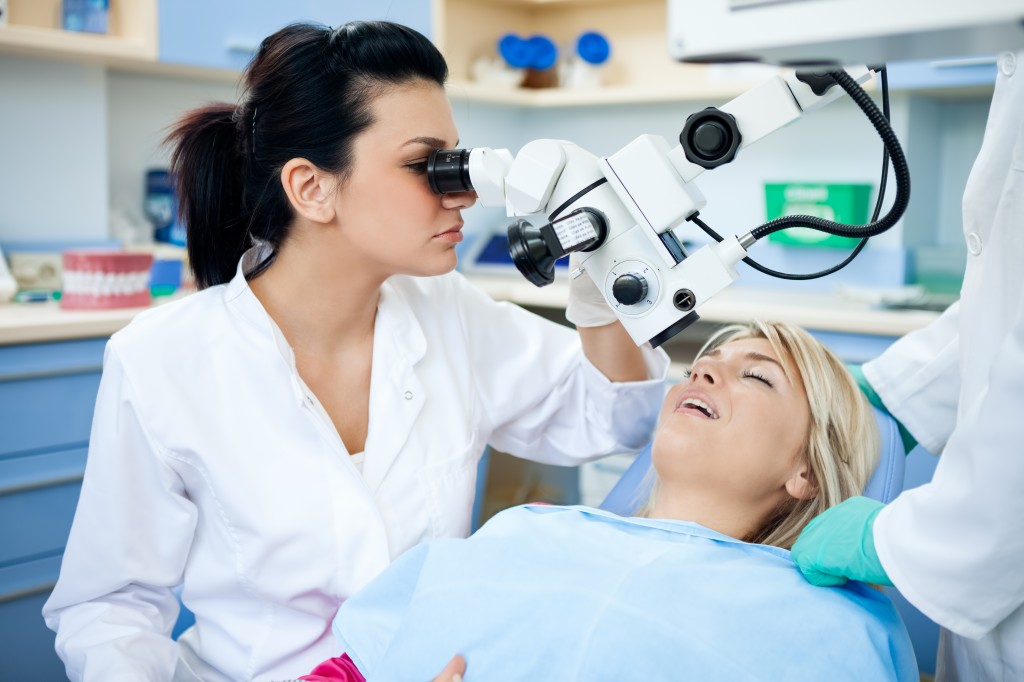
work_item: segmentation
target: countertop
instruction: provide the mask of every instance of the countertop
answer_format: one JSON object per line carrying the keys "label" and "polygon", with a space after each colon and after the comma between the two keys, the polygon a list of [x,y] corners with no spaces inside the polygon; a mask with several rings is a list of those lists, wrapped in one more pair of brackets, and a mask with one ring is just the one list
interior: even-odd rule
{"label": "countertop", "polygon": [[[897,337],[930,324],[940,313],[930,311],[886,309],[857,301],[844,299],[837,294],[809,292],[794,290],[768,290],[734,286],[721,292],[697,310],[703,322],[720,323],[744,322],[756,318],[791,323],[815,330]],[[557,280],[549,286],[539,288],[520,277],[508,277],[500,275],[476,275],[469,279],[495,299],[512,301],[522,305],[555,308],[564,308],[568,294],[568,282]]]}
{"label": "countertop", "polygon": [[[721,292],[698,311],[703,321],[715,323],[742,322],[756,317],[794,323],[815,330],[897,337],[924,326],[938,317],[938,312],[882,309],[831,294],[732,287]],[[6,345],[109,336],[126,325],[143,309],[89,310],[62,310],[57,302],[22,304],[11,303],[0,305],[0,345]],[[564,308],[568,290],[567,282],[559,281],[539,289],[520,277],[474,275],[469,279],[495,299],[512,301],[522,305],[551,308]],[[160,305],[188,294],[157,298],[153,305]]]}
{"label": "countertop", "polygon": [[[130,308],[103,310],[65,310],[55,301],[36,303],[12,303],[0,304],[0,346],[9,345],[85,338],[108,337],[128,324],[134,316],[147,308]],[[154,299],[150,307],[157,306],[172,300],[176,300],[187,294],[175,294]]]}

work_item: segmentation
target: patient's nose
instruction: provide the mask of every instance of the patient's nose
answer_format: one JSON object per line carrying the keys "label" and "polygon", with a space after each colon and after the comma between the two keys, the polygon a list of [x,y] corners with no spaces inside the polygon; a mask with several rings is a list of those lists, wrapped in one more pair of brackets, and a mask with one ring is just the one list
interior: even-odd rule
{"label": "patient's nose", "polygon": [[712,385],[716,383],[714,372],[710,364],[705,362],[693,365],[691,372],[690,381],[694,384],[703,382]]}

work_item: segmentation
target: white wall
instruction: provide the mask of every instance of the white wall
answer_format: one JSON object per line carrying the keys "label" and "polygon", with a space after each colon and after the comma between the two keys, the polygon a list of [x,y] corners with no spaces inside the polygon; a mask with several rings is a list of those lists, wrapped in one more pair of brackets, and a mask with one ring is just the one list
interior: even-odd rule
{"label": "white wall", "polygon": [[105,239],[108,231],[108,183],[106,74],[101,66],[0,56],[0,240],[70,239],[75,240]]}
{"label": "white wall", "polygon": [[188,110],[215,101],[235,103],[238,96],[236,87],[233,83],[161,77],[157,78],[138,74],[112,72],[108,78],[108,92],[110,131],[108,146],[110,162],[110,206],[115,217],[139,221],[144,220],[142,211],[145,188],[145,171],[154,168],[166,168],[169,161],[169,150],[161,144],[171,125]]}

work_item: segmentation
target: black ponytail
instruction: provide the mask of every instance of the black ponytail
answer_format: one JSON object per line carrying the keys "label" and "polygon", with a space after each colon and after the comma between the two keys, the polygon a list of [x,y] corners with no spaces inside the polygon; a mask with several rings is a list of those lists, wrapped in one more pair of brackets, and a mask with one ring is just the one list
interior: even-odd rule
{"label": "black ponytail", "polygon": [[[174,175],[181,218],[186,225],[188,254],[198,287],[203,288],[231,280],[241,255],[256,239],[270,244],[275,251],[284,242],[294,215],[280,180],[280,170],[290,159],[303,157],[324,171],[344,176],[351,171],[354,138],[373,123],[371,103],[383,87],[421,80],[444,86],[448,69],[440,52],[428,39],[411,28],[388,22],[353,22],[335,29],[309,24],[293,24],[264,39],[244,75],[246,94],[241,105],[213,104],[188,113],[172,129],[166,140],[172,147],[171,171]],[[252,278],[264,270],[273,260],[268,260],[246,275]]]}
{"label": "black ponytail", "polygon": [[179,199],[179,214],[187,229],[187,246],[190,263],[197,285],[202,288],[230,280],[239,258],[246,248],[246,221],[243,217],[241,164],[235,128],[235,107],[227,104],[212,104],[188,113],[173,128],[167,139],[174,147],[171,162],[171,170]]}

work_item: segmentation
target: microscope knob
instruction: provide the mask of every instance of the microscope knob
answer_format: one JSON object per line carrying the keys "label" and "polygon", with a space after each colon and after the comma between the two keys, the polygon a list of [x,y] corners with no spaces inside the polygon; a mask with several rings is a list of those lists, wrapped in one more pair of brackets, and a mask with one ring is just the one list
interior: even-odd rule
{"label": "microscope knob", "polygon": [[620,303],[624,305],[633,305],[644,299],[648,292],[648,287],[647,282],[642,276],[631,273],[627,273],[616,278],[612,286],[612,293],[615,299]]}

